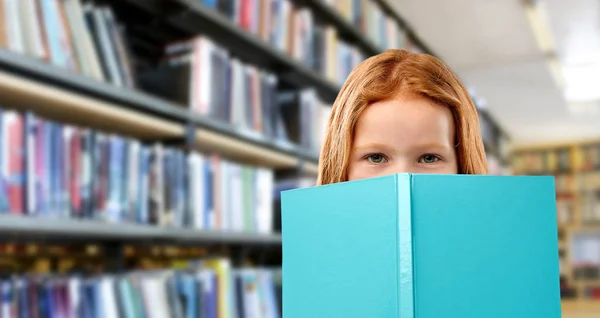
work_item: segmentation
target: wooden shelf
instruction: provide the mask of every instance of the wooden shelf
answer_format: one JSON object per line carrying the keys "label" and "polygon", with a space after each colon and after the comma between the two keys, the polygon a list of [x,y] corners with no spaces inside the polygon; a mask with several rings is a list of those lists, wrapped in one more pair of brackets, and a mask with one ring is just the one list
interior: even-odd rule
{"label": "wooden shelf", "polygon": [[182,137],[184,133],[184,127],[178,123],[131,110],[93,98],[37,82],[8,73],[0,71],[0,101],[3,108],[10,108],[33,112],[47,118],[69,124],[78,125],[144,139],[157,139]]}
{"label": "wooden shelf", "polygon": [[219,149],[219,153],[221,153],[228,157],[249,163],[277,168],[292,168],[297,166],[299,162],[298,158],[294,156],[276,151],[237,139],[232,138],[204,129],[198,129],[196,135],[198,149],[202,150]]}
{"label": "wooden shelf", "polygon": [[314,163],[309,162],[305,162],[301,170],[308,174],[313,175],[317,175],[318,173],[318,165]]}

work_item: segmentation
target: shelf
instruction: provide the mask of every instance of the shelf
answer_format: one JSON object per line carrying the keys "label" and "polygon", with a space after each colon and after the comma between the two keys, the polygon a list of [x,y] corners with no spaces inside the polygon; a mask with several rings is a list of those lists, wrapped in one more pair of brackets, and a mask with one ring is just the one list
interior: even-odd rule
{"label": "shelf", "polygon": [[246,162],[277,168],[296,168],[301,162],[317,163],[318,155],[291,145],[284,145],[262,137],[243,133],[228,125],[191,112],[184,107],[141,92],[116,87],[45,63],[34,59],[4,50],[0,50],[0,68],[7,71],[0,71],[0,104],[3,108],[7,107],[33,111],[45,117],[62,122],[84,126],[148,140],[169,140],[175,138],[183,139],[186,132],[185,127],[187,122],[191,122],[197,129],[195,136],[198,149],[216,152]]}
{"label": "shelf", "polygon": [[20,54],[9,51],[5,49],[0,49],[0,69],[56,88],[61,88],[66,91],[78,93],[87,97],[96,98],[108,103],[117,104],[122,107],[130,108],[137,111],[158,116],[165,119],[185,122],[189,117],[190,112],[183,107],[175,105],[136,91],[117,87],[108,83],[102,82],[74,72],[51,65],[43,61],[39,60]]}
{"label": "shelf", "polygon": [[279,76],[280,80],[299,88],[304,87],[313,87],[321,98],[328,103],[333,103],[341,87],[330,81],[323,75],[318,73],[285,53],[271,46],[256,36],[240,28],[217,11],[202,5],[200,1],[190,0],[172,0],[168,1],[150,0],[124,0],[127,2],[158,17],[162,17],[169,25],[193,35],[201,33],[218,41],[219,45],[241,59],[249,62],[258,67],[274,71]]}
{"label": "shelf", "polygon": [[317,175],[318,173],[318,165],[313,163],[307,162],[306,161],[303,165],[301,170],[308,174],[313,175]]}
{"label": "shelf", "polygon": [[20,216],[0,215],[0,236],[10,239],[11,236],[28,239],[40,238],[57,239],[74,239],[88,241],[115,241],[142,242],[146,243],[164,241],[194,244],[208,243],[241,244],[247,245],[258,244],[281,245],[281,234],[265,234],[233,232],[210,230],[197,230],[182,228],[174,228],[145,225],[112,223],[90,220],[64,219],[40,217]]}
{"label": "shelf", "polygon": [[297,157],[264,147],[260,147],[244,141],[230,138],[226,136],[204,129],[198,129],[196,135],[196,145],[199,150],[206,150],[220,148],[219,152],[226,156],[235,159],[244,160],[244,162],[278,168],[290,168],[298,165],[299,161]]}
{"label": "shelf", "polygon": [[184,127],[180,124],[142,113],[130,110],[99,100],[40,83],[8,73],[0,71],[0,95],[1,107],[33,112],[50,119],[66,123],[88,127],[127,135],[145,139],[162,138],[175,138],[182,137],[184,133]]}

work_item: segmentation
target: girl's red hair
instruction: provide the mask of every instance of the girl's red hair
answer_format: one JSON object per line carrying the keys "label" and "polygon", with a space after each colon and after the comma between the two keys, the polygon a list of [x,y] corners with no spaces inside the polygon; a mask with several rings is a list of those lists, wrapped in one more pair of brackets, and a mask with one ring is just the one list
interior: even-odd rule
{"label": "girl's red hair", "polygon": [[350,74],[333,105],[320,157],[317,185],[347,181],[348,163],[353,142],[354,128],[361,113],[369,104],[392,98],[400,93],[411,94],[418,94],[450,109],[453,115],[456,131],[457,154],[459,174],[488,174],[488,169],[484,147],[480,132],[477,110],[466,89],[454,72],[438,59],[428,54],[414,54],[405,50],[393,49],[367,59],[357,66]]}

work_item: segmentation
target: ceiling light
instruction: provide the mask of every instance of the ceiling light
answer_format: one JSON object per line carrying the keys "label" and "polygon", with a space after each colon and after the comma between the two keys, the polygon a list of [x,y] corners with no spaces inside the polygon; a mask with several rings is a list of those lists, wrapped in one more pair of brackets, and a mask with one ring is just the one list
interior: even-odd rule
{"label": "ceiling light", "polygon": [[546,54],[553,54],[554,50],[554,43],[551,34],[548,22],[546,16],[546,12],[544,4],[542,1],[537,1],[527,0],[525,3],[525,12],[534,34],[534,36],[541,50]]}
{"label": "ceiling light", "polygon": [[563,66],[563,74],[565,81],[565,97],[568,101],[575,102],[587,102],[600,99],[600,91],[598,88],[598,83],[600,83],[600,60],[594,63],[590,63],[574,65],[569,65]]}

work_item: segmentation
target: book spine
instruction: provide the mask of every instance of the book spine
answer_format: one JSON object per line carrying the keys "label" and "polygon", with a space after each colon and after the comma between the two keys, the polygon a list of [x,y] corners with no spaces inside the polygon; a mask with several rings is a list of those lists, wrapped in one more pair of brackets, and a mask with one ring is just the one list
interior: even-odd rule
{"label": "book spine", "polygon": [[8,198],[8,175],[7,171],[8,163],[8,139],[9,137],[5,118],[6,116],[6,111],[0,110],[0,175],[0,214],[6,214],[10,213],[10,206]]}
{"label": "book spine", "polygon": [[[399,294],[400,302],[398,308],[398,317],[414,317],[414,295],[413,246],[413,240],[412,228],[413,218],[412,214],[413,208],[411,200],[399,199],[398,211],[397,226],[397,240],[398,252],[396,256],[396,260],[399,271]],[[399,198],[411,198],[412,182],[410,174],[409,175],[397,176],[397,193]]]}
{"label": "book spine", "polygon": [[82,185],[81,179],[82,167],[82,132],[80,128],[76,128],[70,141],[70,159],[71,163],[69,180],[70,178],[70,185],[69,189],[70,193],[70,205],[71,215],[77,218],[81,217],[82,213],[83,213],[82,208],[81,189]]}
{"label": "book spine", "polygon": [[20,215],[25,213],[25,158],[24,154],[25,150],[24,121],[23,114],[16,112],[8,112],[5,118],[5,125],[7,125],[9,138],[8,141],[8,178],[8,194],[10,210],[11,214]]}

